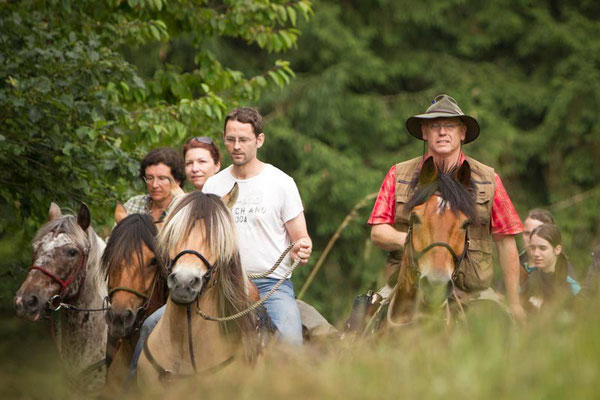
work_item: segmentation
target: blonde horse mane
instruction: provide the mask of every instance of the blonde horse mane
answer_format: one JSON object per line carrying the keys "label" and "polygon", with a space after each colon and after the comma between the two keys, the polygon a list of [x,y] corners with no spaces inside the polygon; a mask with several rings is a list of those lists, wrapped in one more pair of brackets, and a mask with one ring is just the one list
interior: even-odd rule
{"label": "blonde horse mane", "polygon": [[[203,255],[209,260],[211,255],[215,257],[215,272],[212,280],[216,280],[216,303],[219,316],[225,316],[234,314],[247,308],[250,304],[247,292],[248,280],[242,268],[238,249],[236,229],[232,216],[228,209],[218,196],[198,192],[194,192],[177,198],[172,210],[167,218],[163,227],[158,236],[157,254],[161,259],[161,264],[168,266],[171,258],[179,251],[184,250],[183,245],[190,235],[199,234],[195,231],[202,228],[208,253]],[[254,318],[253,314],[248,315],[228,323],[221,323],[221,331],[226,334],[240,334],[243,338],[254,331]]]}

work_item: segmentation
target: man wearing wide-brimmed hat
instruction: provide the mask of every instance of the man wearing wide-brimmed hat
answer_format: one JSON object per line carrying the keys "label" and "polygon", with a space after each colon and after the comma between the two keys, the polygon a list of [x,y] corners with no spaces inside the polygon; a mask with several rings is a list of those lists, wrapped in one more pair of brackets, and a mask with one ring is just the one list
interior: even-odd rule
{"label": "man wearing wide-brimmed hat", "polygon": [[406,127],[412,136],[425,141],[427,150],[423,156],[394,165],[389,171],[382,185],[373,210],[368,222],[372,226],[371,239],[379,247],[390,252],[386,268],[386,277],[393,276],[400,264],[409,225],[409,213],[403,206],[411,197],[411,183],[426,159],[431,156],[437,165],[448,169],[461,165],[467,160],[471,170],[471,181],[476,184],[476,203],[478,222],[468,227],[469,249],[454,282],[456,286],[466,292],[480,292],[490,287],[493,273],[493,266],[491,242],[495,241],[498,251],[500,264],[504,274],[507,298],[510,309],[519,320],[525,316],[518,297],[519,269],[518,252],[514,237],[523,231],[523,226],[499,177],[491,167],[464,155],[462,145],[472,142],[479,136],[480,128],[476,119],[463,113],[456,101],[450,96],[443,94],[437,96],[425,113],[411,117],[406,122]]}

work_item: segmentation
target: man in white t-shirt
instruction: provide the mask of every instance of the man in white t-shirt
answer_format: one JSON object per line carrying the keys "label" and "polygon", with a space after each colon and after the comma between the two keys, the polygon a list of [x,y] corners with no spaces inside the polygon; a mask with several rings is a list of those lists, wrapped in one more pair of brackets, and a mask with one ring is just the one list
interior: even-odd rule
{"label": "man in white t-shirt", "polygon": [[[272,165],[264,163],[257,158],[257,150],[264,144],[265,136],[262,130],[262,117],[255,108],[241,107],[228,114],[225,120],[223,136],[227,150],[233,161],[232,165],[207,180],[203,188],[203,192],[216,194],[221,196],[230,191],[236,182],[239,188],[239,195],[232,212],[237,229],[241,260],[246,273],[255,274],[266,272],[272,267],[283,252],[292,242],[296,242],[290,253],[276,270],[266,278],[254,279],[262,298],[288,272],[293,260],[300,259],[300,264],[305,264],[310,256],[312,249],[312,242],[308,234],[300,195],[293,179]],[[302,328],[299,311],[296,304],[292,282],[289,277],[265,303],[268,314],[280,333],[282,340],[286,343],[294,345],[302,345]]]}

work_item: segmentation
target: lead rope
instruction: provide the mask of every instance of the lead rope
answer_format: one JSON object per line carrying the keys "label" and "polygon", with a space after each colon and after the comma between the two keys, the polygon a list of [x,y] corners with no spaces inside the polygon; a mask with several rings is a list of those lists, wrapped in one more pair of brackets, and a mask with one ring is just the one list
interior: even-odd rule
{"label": "lead rope", "polygon": [[292,242],[284,251],[271,269],[263,273],[257,274],[247,274],[248,278],[253,279],[257,279],[264,278],[268,276],[277,269],[283,260],[296,243],[297,242]]}
{"label": "lead rope", "polygon": [[225,322],[234,320],[248,314],[253,311],[264,303],[283,283],[292,273],[297,267],[299,265],[300,259],[298,258],[293,264],[287,274],[278,281],[267,294],[258,301],[246,309],[239,312],[230,316],[224,317],[217,317],[211,316],[206,314],[197,307],[196,311],[198,315],[207,320],[218,322]]}

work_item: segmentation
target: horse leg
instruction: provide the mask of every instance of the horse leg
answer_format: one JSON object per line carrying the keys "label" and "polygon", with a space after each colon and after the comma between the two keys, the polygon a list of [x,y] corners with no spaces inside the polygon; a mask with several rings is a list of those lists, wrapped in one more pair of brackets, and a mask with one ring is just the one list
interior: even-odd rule
{"label": "horse leg", "polygon": [[120,398],[124,389],[124,385],[128,372],[130,359],[133,353],[133,349],[134,347],[130,340],[122,340],[120,345],[115,353],[107,374],[107,379],[106,384],[101,394],[101,398],[106,399]]}

